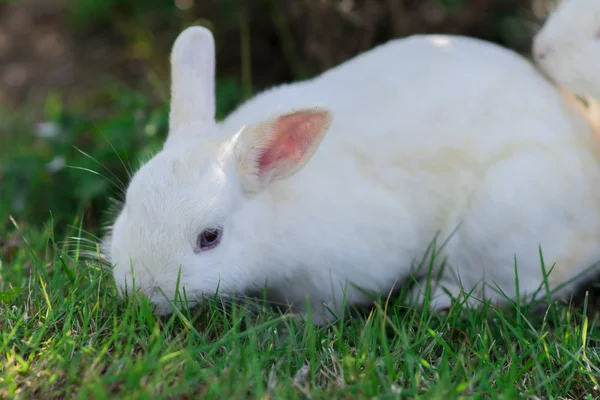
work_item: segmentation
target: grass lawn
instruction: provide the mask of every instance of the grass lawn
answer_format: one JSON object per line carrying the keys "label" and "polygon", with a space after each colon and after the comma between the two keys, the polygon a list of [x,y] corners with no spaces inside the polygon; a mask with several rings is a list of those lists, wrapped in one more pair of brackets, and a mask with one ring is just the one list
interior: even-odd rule
{"label": "grass lawn", "polygon": [[12,237],[12,242],[6,244],[0,274],[0,398],[44,399],[163,398],[256,398],[260,399],[289,398],[441,398],[549,398],[572,399],[598,397],[599,362],[597,321],[583,316],[587,310],[560,304],[535,313],[528,307],[461,311],[459,306],[442,315],[381,301],[368,313],[321,329],[297,322],[267,309],[250,311],[240,307],[224,308],[216,301],[205,310],[196,312],[185,311],[164,319],[156,318],[142,299],[119,300],[109,273],[92,263],[78,259],[79,251],[56,245],[78,233],[73,231],[60,238],[53,237],[52,229],[7,226],[1,237]]}

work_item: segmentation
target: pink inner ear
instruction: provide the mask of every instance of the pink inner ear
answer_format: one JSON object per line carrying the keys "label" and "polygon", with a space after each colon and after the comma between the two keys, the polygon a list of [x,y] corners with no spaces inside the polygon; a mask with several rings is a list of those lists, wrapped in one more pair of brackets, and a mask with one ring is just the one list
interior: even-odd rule
{"label": "pink inner ear", "polygon": [[258,164],[259,174],[264,173],[282,164],[290,164],[294,165],[302,162],[311,146],[320,135],[327,121],[327,115],[323,113],[312,113],[303,111],[278,118],[272,127],[272,135],[265,149],[259,157]]}

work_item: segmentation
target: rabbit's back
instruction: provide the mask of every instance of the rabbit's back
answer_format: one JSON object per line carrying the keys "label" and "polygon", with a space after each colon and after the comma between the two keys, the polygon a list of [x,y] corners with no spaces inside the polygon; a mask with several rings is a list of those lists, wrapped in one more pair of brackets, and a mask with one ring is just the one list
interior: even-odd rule
{"label": "rabbit's back", "polygon": [[[464,141],[472,143],[474,138],[485,138],[485,144],[494,147],[498,140],[504,141],[512,137],[523,140],[559,134],[560,129],[542,133],[541,129],[505,130],[497,122],[504,120],[512,122],[523,116],[529,121],[537,116],[555,129],[560,124],[568,131],[568,123],[560,113],[548,113],[561,108],[563,100],[552,85],[524,58],[513,52],[491,43],[472,38],[453,36],[416,35],[408,38],[393,40],[344,63],[310,80],[278,86],[260,93],[228,116],[222,123],[225,133],[230,135],[243,125],[257,123],[270,116],[297,108],[303,108],[321,104],[333,111],[334,121],[324,144],[335,146],[339,142],[350,142],[383,138],[396,141],[410,152],[449,145],[464,148]],[[502,132],[497,139],[493,139],[494,131]],[[486,126],[491,121],[497,128]],[[389,141],[384,148],[390,148]]]}
{"label": "rabbit's back", "polygon": [[[319,104],[332,110],[333,122],[328,134],[306,170],[314,172],[328,170],[333,174],[332,159],[343,165],[345,160],[359,166],[369,162],[376,168],[388,171],[398,168],[417,175],[423,173],[439,176],[462,174],[466,169],[483,173],[485,166],[529,148],[552,148],[556,151],[569,151],[566,143],[595,141],[581,114],[568,105],[568,100],[537,71],[526,59],[511,51],[490,43],[464,37],[419,35],[389,42],[334,68],[311,80],[277,87],[261,93],[230,115],[221,125],[228,136],[243,125],[259,122],[272,115],[294,109]],[[404,186],[406,180],[390,173],[388,185]]]}
{"label": "rabbit's back", "polygon": [[[600,256],[600,249],[594,244],[600,241],[600,197],[594,187],[600,186],[600,166],[597,140],[588,122],[528,61],[513,52],[475,39],[437,36],[416,36],[387,43],[309,81],[274,88],[261,94],[234,112],[222,126],[232,133],[241,126],[293,108],[322,105],[331,109],[334,123],[310,163],[293,178],[274,184],[271,191],[281,221],[274,248],[288,248],[286,241],[322,250],[313,252],[317,257],[302,262],[314,266],[314,271],[331,271],[341,279],[364,283],[367,289],[385,291],[411,262],[419,259],[437,232],[444,239],[455,232],[444,253],[459,271],[467,289],[485,277],[496,282],[508,293],[514,293],[514,255],[519,258],[524,291],[541,283],[538,245],[546,246],[549,265],[557,260],[557,281]],[[295,258],[292,253],[280,255],[282,262]],[[329,279],[330,275],[312,277],[316,282]],[[304,226],[310,221],[319,221],[318,225]],[[369,280],[365,280],[365,268],[369,268]]]}

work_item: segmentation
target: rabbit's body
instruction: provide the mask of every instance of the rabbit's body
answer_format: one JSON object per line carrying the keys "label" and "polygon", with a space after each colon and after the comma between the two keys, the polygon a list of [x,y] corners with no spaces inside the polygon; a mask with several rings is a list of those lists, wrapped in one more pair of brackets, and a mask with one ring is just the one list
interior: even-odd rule
{"label": "rabbit's body", "polygon": [[[446,257],[448,263],[431,303],[441,309],[450,303],[443,289],[457,296],[461,285],[467,292],[484,280],[489,284],[484,296],[501,302],[503,295],[492,291],[498,286],[508,296],[515,297],[514,261],[517,257],[520,295],[533,294],[543,283],[538,246],[543,252],[547,270],[557,263],[548,279],[552,288],[569,280],[600,259],[600,149],[594,127],[568,98],[564,97],[523,58],[503,48],[474,39],[446,36],[415,36],[385,44],[308,81],[277,87],[256,96],[220,123],[204,121],[196,139],[174,139],[134,177],[127,198],[149,198],[148,182],[173,163],[194,164],[205,172],[219,164],[220,178],[184,175],[184,185],[176,173],[156,186],[159,193],[169,186],[170,193],[142,217],[163,221],[165,204],[177,203],[172,214],[194,225],[177,234],[162,238],[157,224],[145,243],[131,239],[135,222],[144,218],[120,215],[110,241],[109,259],[117,263],[115,277],[122,288],[128,272],[123,263],[132,259],[137,278],[148,288],[159,287],[172,298],[179,262],[188,297],[213,292],[255,292],[268,285],[271,300],[291,302],[301,311],[307,295],[320,319],[323,303],[339,312],[343,297],[353,304],[368,301],[354,286],[384,295],[408,277],[438,232],[438,245],[452,234],[438,259]],[[307,112],[297,118],[328,130],[311,159],[298,161],[297,152],[284,152],[286,165],[297,162],[302,168],[283,179],[271,179],[262,190],[254,190],[254,175],[234,171],[227,154],[238,154],[238,164],[250,157],[231,149],[273,148],[263,142],[248,148],[245,130],[231,138],[244,124],[259,132],[264,121],[293,110],[307,110],[316,106],[326,107],[332,115],[331,125]],[[203,213],[224,227],[222,243],[208,252],[178,256],[179,249],[169,248],[170,256],[165,258],[163,246],[177,247],[174,240],[185,243],[207,225]],[[169,312],[168,304],[155,295],[160,312]],[[226,211],[210,211],[216,198]],[[277,131],[281,125],[269,124],[267,132]],[[176,220],[166,230],[182,224]]]}
{"label": "rabbit's body", "polygon": [[592,97],[596,100],[600,100],[600,70],[598,66],[600,62],[600,0],[564,0],[559,6],[548,18],[533,40],[533,55],[536,62],[546,74],[560,86],[578,95]]}
{"label": "rabbit's body", "polygon": [[539,32],[535,36],[533,42],[533,57],[538,67],[562,89],[572,94],[585,98],[587,104],[584,111],[590,120],[596,125],[600,125],[600,70],[598,66],[600,62],[600,0],[566,0],[547,18]]}
{"label": "rabbit's body", "polygon": [[[327,106],[336,117],[318,151],[302,171],[288,179],[274,183],[268,193],[280,225],[275,224],[269,254],[277,254],[275,264],[286,265],[297,257],[298,249],[311,249],[303,254],[302,264],[311,265],[309,276],[296,276],[308,269],[294,265],[279,269],[282,275],[289,271],[289,288],[276,284],[287,295],[302,281],[301,297],[310,283],[313,298],[328,299],[332,287],[322,282],[350,280],[382,294],[390,290],[396,278],[404,278],[409,263],[419,260],[439,229],[441,241],[459,227],[444,251],[450,263],[459,269],[462,282],[468,290],[482,278],[495,281],[507,294],[514,294],[514,252],[518,255],[521,288],[533,292],[542,282],[538,244],[542,244],[546,262],[561,261],[551,276],[559,281],[600,259],[600,192],[593,189],[600,181],[600,161],[593,132],[576,109],[520,56],[488,43],[466,38],[451,38],[447,48],[442,37],[415,36],[383,45],[308,82],[279,87],[258,95],[227,118],[222,125],[226,135],[245,123],[257,123],[273,114],[317,104]],[[297,229],[308,220],[316,223],[309,232]],[[333,287],[339,295],[339,283]]]}

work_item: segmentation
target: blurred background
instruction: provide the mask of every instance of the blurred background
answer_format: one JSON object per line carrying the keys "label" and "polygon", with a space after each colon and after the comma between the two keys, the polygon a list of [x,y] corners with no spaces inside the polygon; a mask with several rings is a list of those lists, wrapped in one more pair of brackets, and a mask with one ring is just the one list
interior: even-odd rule
{"label": "blurred background", "polygon": [[218,118],[222,118],[244,99],[273,84],[308,78],[382,42],[416,33],[448,33],[474,36],[495,42],[528,55],[532,36],[557,2],[548,0],[0,0],[0,234],[4,249],[17,235],[14,224],[51,229],[59,236],[68,225],[81,223],[93,233],[108,217],[109,197],[118,197],[120,182],[127,184],[128,172],[159,148],[167,129],[169,76],[168,56],[174,39],[186,26],[197,24],[210,28],[216,37]]}

